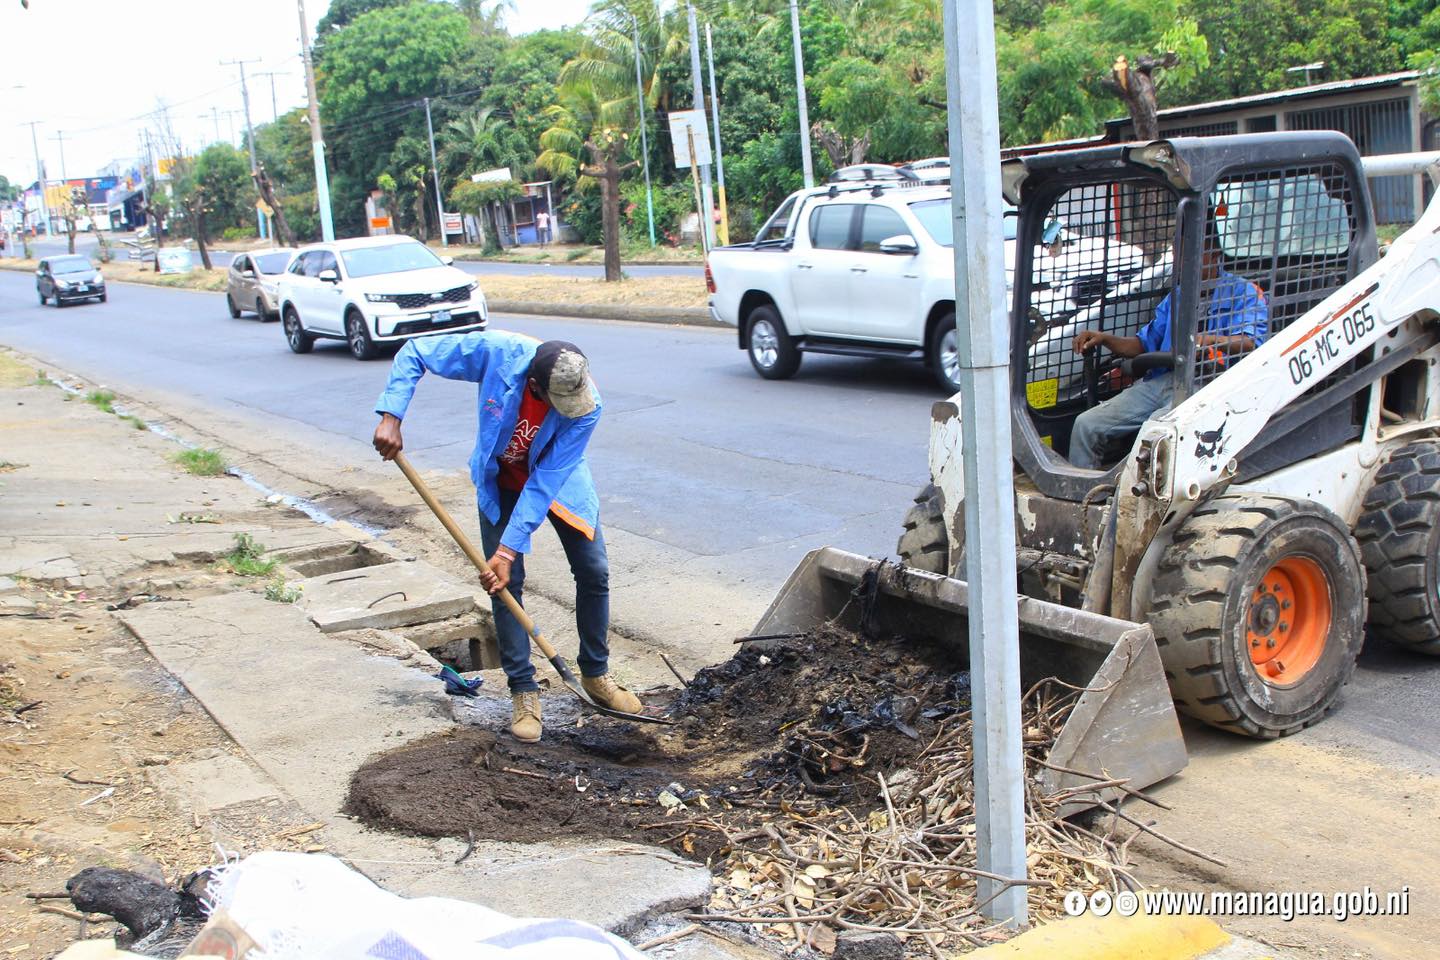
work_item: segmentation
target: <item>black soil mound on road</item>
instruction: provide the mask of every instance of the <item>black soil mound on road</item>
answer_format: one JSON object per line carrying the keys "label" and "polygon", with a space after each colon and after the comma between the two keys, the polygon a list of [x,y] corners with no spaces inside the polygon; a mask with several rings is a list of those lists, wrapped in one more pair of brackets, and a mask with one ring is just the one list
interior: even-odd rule
{"label": "black soil mound on road", "polygon": [[866,807],[877,801],[877,773],[905,768],[923,749],[941,719],[968,708],[968,674],[954,672],[956,659],[947,653],[894,640],[871,641],[841,631],[824,631],[764,647],[746,645],[730,660],[700,672],[665,708],[676,726],[644,725],[590,715],[581,726],[546,726],[544,742],[528,745],[512,740],[505,731],[468,728],[426,738],[370,760],[353,775],[346,811],[373,826],[424,836],[539,841],[578,836],[599,836],[666,844],[683,853],[703,858],[724,840],[724,830],[694,835],[683,824],[714,817],[743,830],[746,811],[772,812],[799,798]]}

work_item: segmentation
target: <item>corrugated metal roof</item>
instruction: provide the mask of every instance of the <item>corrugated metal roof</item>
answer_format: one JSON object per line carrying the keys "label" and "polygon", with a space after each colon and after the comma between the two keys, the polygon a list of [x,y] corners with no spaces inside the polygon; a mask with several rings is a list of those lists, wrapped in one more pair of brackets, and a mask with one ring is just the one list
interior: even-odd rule
{"label": "corrugated metal roof", "polygon": [[[1423,75],[1421,71],[1410,70],[1386,74],[1317,84],[1236,98],[1168,108],[1159,110],[1156,115],[1162,120],[1235,110],[1301,99],[1310,99],[1406,84],[1417,80]],[[1107,121],[1107,126],[1129,123],[1129,117]]]}

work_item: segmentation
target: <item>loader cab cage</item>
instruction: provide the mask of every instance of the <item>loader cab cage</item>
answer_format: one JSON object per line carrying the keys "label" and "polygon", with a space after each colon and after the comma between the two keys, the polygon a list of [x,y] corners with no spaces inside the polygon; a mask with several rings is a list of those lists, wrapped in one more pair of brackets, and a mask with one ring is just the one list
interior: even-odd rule
{"label": "loader cab cage", "polygon": [[[1011,323],[1016,462],[1044,493],[1078,502],[1097,486],[1113,480],[1134,436],[1106,451],[1107,470],[1074,468],[1067,458],[1075,417],[1131,386],[1118,358],[1101,349],[1083,357],[1071,348],[1076,333],[1087,328],[1128,338],[1140,335],[1161,307],[1170,314],[1169,374],[1174,404],[1211,383],[1255,343],[1279,332],[1373,262],[1376,256],[1373,222],[1356,149],[1341,133],[1286,133],[1157,141],[1027,157],[1006,163],[1007,197],[1020,204]],[[1339,445],[1359,434],[1367,394],[1332,390],[1364,359],[1336,370],[1281,414],[1288,430],[1262,433],[1241,458],[1242,474],[1267,471]]]}

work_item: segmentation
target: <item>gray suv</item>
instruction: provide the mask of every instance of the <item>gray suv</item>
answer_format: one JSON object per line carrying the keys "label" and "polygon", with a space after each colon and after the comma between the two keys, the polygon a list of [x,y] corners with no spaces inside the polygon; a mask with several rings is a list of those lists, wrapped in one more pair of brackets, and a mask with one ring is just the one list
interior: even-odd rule
{"label": "gray suv", "polygon": [[76,255],[63,255],[41,260],[36,271],[36,283],[40,304],[44,305],[50,299],[54,299],[57,307],[73,302],[94,299],[104,302],[107,298],[105,283],[101,272],[88,257]]}
{"label": "gray suv", "polygon": [[285,272],[296,252],[294,248],[277,249],[238,254],[233,259],[227,274],[227,307],[232,318],[238,318],[243,311],[252,311],[261,321],[279,319],[279,304],[276,286],[279,276]]}

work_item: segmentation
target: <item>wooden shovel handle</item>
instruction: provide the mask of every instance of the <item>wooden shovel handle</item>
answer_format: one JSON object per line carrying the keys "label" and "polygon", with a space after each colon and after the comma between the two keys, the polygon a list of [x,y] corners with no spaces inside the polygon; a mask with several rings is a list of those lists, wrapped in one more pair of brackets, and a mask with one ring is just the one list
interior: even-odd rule
{"label": "wooden shovel handle", "polygon": [[[489,573],[487,560],[468,537],[414,469],[403,453],[396,453],[395,462],[419,495],[477,569],[483,573]],[[548,660],[557,656],[555,650],[539,631],[524,609],[508,590],[502,588],[498,595]]]}

